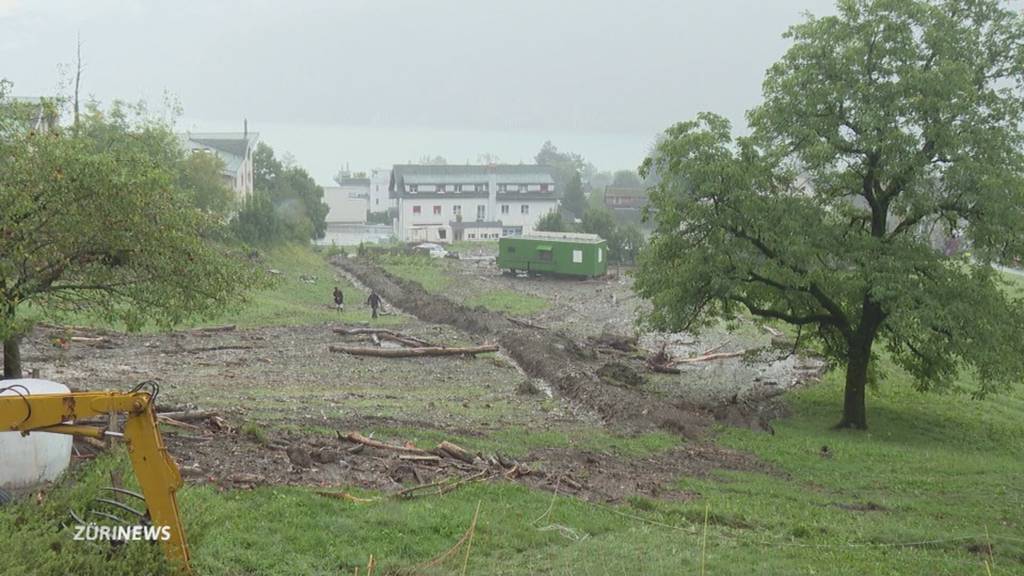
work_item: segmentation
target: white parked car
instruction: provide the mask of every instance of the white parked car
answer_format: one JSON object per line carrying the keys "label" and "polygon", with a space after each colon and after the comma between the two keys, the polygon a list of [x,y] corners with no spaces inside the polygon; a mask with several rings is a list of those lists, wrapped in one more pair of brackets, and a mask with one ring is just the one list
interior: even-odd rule
{"label": "white parked car", "polygon": [[417,250],[427,252],[432,258],[442,258],[446,257],[448,253],[443,246],[435,243],[422,243],[413,247]]}

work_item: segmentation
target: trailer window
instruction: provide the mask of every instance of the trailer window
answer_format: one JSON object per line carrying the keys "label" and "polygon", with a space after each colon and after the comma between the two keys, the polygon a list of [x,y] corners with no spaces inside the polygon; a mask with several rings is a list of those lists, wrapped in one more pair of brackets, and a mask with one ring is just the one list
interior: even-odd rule
{"label": "trailer window", "polygon": [[507,248],[507,252],[511,254],[517,253],[514,246],[508,246]]}
{"label": "trailer window", "polygon": [[537,256],[539,261],[546,262],[550,262],[553,260],[552,253],[552,248],[549,246],[537,246]]}
{"label": "trailer window", "polygon": [[572,257],[572,262],[578,264],[583,263],[583,250],[573,250]]}
{"label": "trailer window", "polygon": [[603,262],[603,251],[600,247],[597,250],[597,259],[599,263]]}

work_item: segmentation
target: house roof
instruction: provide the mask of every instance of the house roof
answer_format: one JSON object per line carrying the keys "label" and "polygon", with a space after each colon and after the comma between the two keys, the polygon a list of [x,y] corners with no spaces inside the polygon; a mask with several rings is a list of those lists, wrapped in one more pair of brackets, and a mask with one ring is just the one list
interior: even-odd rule
{"label": "house roof", "polygon": [[255,132],[244,133],[240,132],[199,133],[191,132],[178,135],[185,150],[193,150],[200,149],[214,152],[221,158],[225,165],[224,174],[235,175],[244,161],[248,151],[254,148],[259,138],[259,134]]}
{"label": "house roof", "polygon": [[647,198],[648,192],[646,188],[640,187],[621,187],[607,186],[605,190],[606,197],[610,195],[622,197],[641,198]]}
{"label": "house roof", "polygon": [[393,196],[402,190],[406,184],[480,184],[489,182],[493,174],[497,184],[555,184],[551,167],[542,165],[405,165],[394,165],[389,188]]}
{"label": "house roof", "polygon": [[550,232],[534,231],[519,237],[525,239],[555,241],[563,240],[581,243],[586,243],[597,244],[606,241],[596,234],[579,233],[559,232]]}

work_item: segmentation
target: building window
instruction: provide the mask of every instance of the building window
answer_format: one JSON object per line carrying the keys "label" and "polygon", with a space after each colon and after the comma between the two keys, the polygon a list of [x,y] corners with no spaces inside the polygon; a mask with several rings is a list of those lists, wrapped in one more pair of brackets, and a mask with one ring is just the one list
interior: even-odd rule
{"label": "building window", "polygon": [[542,186],[539,184],[531,184],[526,186],[526,190],[532,192],[537,192],[542,190]]}
{"label": "building window", "polygon": [[379,198],[375,199],[375,204],[378,205],[379,205]]}
{"label": "building window", "polygon": [[449,184],[444,186],[446,192],[453,192],[457,189],[456,188],[454,184]]}
{"label": "building window", "polygon": [[417,185],[416,188],[418,191],[431,192],[436,192],[439,188],[435,185]]}
{"label": "building window", "polygon": [[476,234],[474,233],[469,233],[468,235],[468,239],[474,239],[476,238]]}
{"label": "building window", "polygon": [[509,214],[509,205],[505,204],[504,203],[501,207],[501,214],[505,215]]}
{"label": "building window", "polygon": [[412,209],[412,213],[415,214],[421,214],[421,206],[417,205],[413,205]]}
{"label": "building window", "polygon": [[438,237],[441,241],[446,239],[446,230],[442,228],[438,230]]}
{"label": "building window", "polygon": [[484,221],[486,218],[486,205],[477,205],[477,212],[476,217],[478,221]]}
{"label": "building window", "polygon": [[572,259],[573,263],[579,264],[583,263],[583,250],[573,250],[572,255]]}
{"label": "building window", "polygon": [[436,215],[441,215],[442,211],[442,207],[439,205],[434,205],[433,208],[433,214]]}
{"label": "building window", "polygon": [[519,191],[520,187],[518,184],[507,184],[506,183],[505,188],[507,192],[514,192]]}
{"label": "building window", "polygon": [[457,216],[461,215],[462,211],[461,209],[461,205],[453,205],[452,208],[452,214]]}
{"label": "building window", "polygon": [[473,184],[464,184],[460,187],[462,192],[472,192],[476,191],[476,186]]}
{"label": "building window", "polygon": [[526,215],[530,214],[529,213],[529,206],[528,204],[524,204],[522,205],[521,206],[521,214]]}

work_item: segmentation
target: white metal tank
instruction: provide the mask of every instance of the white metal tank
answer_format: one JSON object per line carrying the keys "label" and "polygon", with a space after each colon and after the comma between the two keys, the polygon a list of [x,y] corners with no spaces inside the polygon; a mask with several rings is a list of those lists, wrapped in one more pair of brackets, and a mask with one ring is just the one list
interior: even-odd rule
{"label": "white metal tank", "polygon": [[[0,488],[23,488],[55,479],[69,466],[73,439],[71,435],[40,432],[33,432],[27,436],[22,436],[20,432],[0,432]],[[28,389],[29,395],[38,394],[69,393],[69,388],[62,384],[40,379],[16,379],[12,380],[0,380],[0,388],[15,385],[21,385]],[[6,389],[0,396],[18,396],[15,392]]]}

